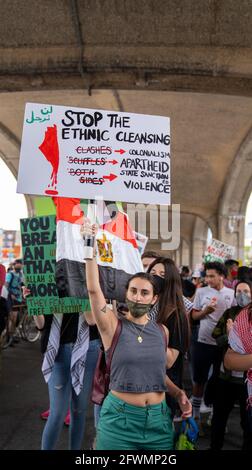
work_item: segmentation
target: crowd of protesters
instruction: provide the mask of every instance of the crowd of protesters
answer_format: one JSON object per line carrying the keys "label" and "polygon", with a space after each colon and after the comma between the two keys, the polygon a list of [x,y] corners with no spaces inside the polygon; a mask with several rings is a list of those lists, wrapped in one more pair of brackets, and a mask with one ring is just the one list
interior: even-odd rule
{"label": "crowd of protesters", "polygon": [[[54,315],[36,316],[36,326],[42,333],[43,373],[48,384],[50,409],[40,416],[47,420],[42,439],[42,449],[54,449],[66,417],[69,428],[69,449],[82,449],[86,417],[99,350],[101,343],[108,352],[119,322],[122,330],[111,365],[110,391],[102,406],[94,405],[94,423],[97,430],[96,449],[174,449],[174,422],[192,415],[199,426],[200,435],[204,434],[201,418],[204,407],[209,411],[211,431],[210,450],[222,450],[229,416],[235,404],[239,404],[241,421],[242,450],[252,450],[251,396],[252,342],[251,324],[252,314],[252,268],[242,266],[235,260],[228,260],[224,263],[213,261],[191,268],[187,266],[177,267],[173,260],[153,251],[146,251],[142,256],[143,272],[135,274],[128,282],[124,307],[118,308],[107,303],[100,286],[95,258],[86,263],[88,291],[92,310],[84,315],[64,314],[59,319]],[[16,260],[7,271],[4,266],[0,264],[0,331],[2,332],[7,322],[14,346],[18,307],[23,302],[22,289],[24,282],[21,260]],[[188,360],[190,365],[191,379],[191,396],[190,401],[184,390],[184,367]],[[245,341],[239,329],[241,314],[249,326]],[[92,234],[95,228],[86,222],[85,230]],[[246,373],[250,387],[245,386]],[[229,341],[229,335],[236,338]],[[242,350],[241,341],[246,345]]]}
{"label": "crowd of protesters", "polygon": [[14,343],[19,341],[19,339],[16,335],[16,328],[18,320],[18,313],[21,305],[24,300],[22,292],[22,288],[24,285],[24,278],[22,269],[23,267],[22,259],[17,259],[12,263],[10,264],[6,271],[4,264],[0,264],[0,336],[7,327],[10,339],[9,342],[10,346],[14,346]]}

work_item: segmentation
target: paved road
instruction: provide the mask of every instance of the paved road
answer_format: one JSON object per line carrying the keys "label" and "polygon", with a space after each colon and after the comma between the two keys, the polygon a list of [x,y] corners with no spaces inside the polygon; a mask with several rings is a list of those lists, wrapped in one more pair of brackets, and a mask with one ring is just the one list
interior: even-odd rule
{"label": "paved road", "polygon": [[[18,450],[22,449],[31,450],[40,448],[40,441],[44,423],[39,416],[41,412],[48,408],[48,400],[47,387],[43,380],[40,368],[41,366],[41,356],[38,342],[34,344],[27,343],[23,341],[13,347],[3,351],[0,360],[0,450]],[[225,441],[224,449],[238,450],[241,446],[241,435],[239,423],[239,410],[235,408],[230,418],[228,425],[228,430]],[[94,435],[93,418],[93,406],[91,405],[88,413],[86,434],[83,445],[83,449],[89,449],[93,440]],[[207,435],[203,438],[200,438],[198,443],[199,449],[207,449],[209,446],[209,427],[205,424],[204,429]],[[67,449],[68,429],[64,427],[57,449]]]}
{"label": "paved road", "polygon": [[[0,384],[0,449],[13,450],[21,450],[19,449],[33,450],[40,449],[40,444],[44,423],[40,418],[40,412],[48,409],[48,396],[47,387],[43,379],[41,371],[41,357],[39,342],[33,344],[22,341],[13,347],[10,347],[6,350],[2,352],[1,360]],[[89,449],[94,436],[92,405],[88,413],[87,424],[87,430],[84,443],[83,448]],[[68,428],[64,427],[57,449],[67,449],[68,443]]]}

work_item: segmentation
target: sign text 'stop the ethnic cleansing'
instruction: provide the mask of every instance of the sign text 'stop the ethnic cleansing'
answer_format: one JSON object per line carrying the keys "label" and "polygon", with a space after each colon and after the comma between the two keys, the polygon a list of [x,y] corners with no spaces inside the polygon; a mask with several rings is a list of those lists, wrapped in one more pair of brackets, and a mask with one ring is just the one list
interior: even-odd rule
{"label": "sign text 'stop the ethnic cleansing'", "polygon": [[78,197],[92,199],[98,196],[102,196],[106,200],[152,204],[170,204],[170,120],[166,117],[67,107],[34,103],[27,103],[25,112],[18,181],[18,192],[29,194],[36,194],[69,197]]}

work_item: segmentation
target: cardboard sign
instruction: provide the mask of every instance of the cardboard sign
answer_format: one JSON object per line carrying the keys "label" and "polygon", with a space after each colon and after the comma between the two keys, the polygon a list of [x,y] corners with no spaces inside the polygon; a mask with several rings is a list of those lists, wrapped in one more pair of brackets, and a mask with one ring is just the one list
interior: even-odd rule
{"label": "cardboard sign", "polygon": [[33,103],[27,103],[25,111],[17,189],[18,193],[93,199],[100,196],[103,200],[165,205],[170,204],[170,119],[166,117],[79,108]]}
{"label": "cardboard sign", "polygon": [[23,253],[24,269],[24,273],[26,285],[31,291],[31,296],[27,297],[27,305],[29,315],[33,315],[61,313],[75,313],[83,312],[90,309],[90,305],[88,300],[71,297],[65,297],[59,298],[55,281],[56,249],[56,230],[55,215],[39,217],[20,219],[21,227],[21,234]]}
{"label": "cardboard sign", "polygon": [[212,240],[211,244],[207,247],[204,258],[204,262],[217,261],[224,262],[225,260],[233,258],[235,253],[235,247],[215,239],[212,239]]}

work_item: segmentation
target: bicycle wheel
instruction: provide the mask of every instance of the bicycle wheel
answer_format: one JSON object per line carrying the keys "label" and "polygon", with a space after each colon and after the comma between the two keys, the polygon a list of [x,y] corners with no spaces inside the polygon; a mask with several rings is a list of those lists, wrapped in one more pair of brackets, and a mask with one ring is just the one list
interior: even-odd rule
{"label": "bicycle wheel", "polygon": [[26,314],[23,319],[22,326],[24,335],[28,342],[33,342],[37,341],[40,337],[40,331],[37,330],[33,317]]}
{"label": "bicycle wheel", "polygon": [[0,337],[0,349],[4,350],[5,349],[10,345],[13,339],[12,336],[10,336],[8,329],[9,328],[6,328],[1,332]]}

